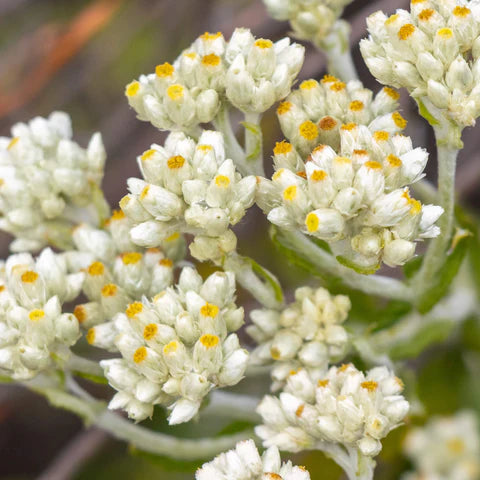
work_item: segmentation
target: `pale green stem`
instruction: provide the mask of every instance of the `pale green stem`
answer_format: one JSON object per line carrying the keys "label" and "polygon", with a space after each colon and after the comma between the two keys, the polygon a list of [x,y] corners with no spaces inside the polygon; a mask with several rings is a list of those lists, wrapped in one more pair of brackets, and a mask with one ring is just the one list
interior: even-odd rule
{"label": "pale green stem", "polygon": [[232,159],[242,175],[249,175],[245,152],[239,143],[232,128],[228,106],[223,105],[215,118],[212,122],[215,128],[223,134],[224,138],[227,156]]}
{"label": "pale green stem", "polygon": [[[265,280],[261,280],[253,270],[252,265],[247,259],[234,252],[225,257],[223,265],[224,270],[232,271],[235,275],[236,281],[256,299],[263,306],[274,309],[282,307],[283,302],[283,295],[281,291],[276,292],[271,283]],[[280,300],[279,293],[282,297]]]}
{"label": "pale green stem", "polygon": [[257,113],[245,113],[245,120],[244,124],[245,130],[245,140],[246,162],[248,167],[249,173],[261,176],[265,176],[263,161],[263,137],[260,124],[261,120],[261,115]]}
{"label": "pale green stem", "polygon": [[447,252],[450,246],[454,222],[455,190],[455,179],[457,155],[459,150],[448,145],[444,145],[441,136],[442,132],[440,129],[434,128],[437,140],[438,160],[438,200],[444,211],[437,224],[441,232],[439,236],[431,240],[423,260],[422,266],[415,278],[415,290],[419,299],[424,291],[432,286],[433,281],[447,258]]}
{"label": "pale green stem", "polygon": [[250,421],[253,423],[260,423],[261,419],[255,410],[260,402],[259,398],[243,394],[238,394],[217,390],[212,393],[210,397],[210,401],[206,407],[201,411],[201,415],[224,416],[233,419]]}
{"label": "pale green stem", "polygon": [[141,450],[158,455],[166,456],[179,460],[209,459],[221,452],[230,449],[239,441],[247,439],[253,435],[253,431],[245,431],[237,434],[212,438],[185,439],[175,437],[151,430],[131,422],[117,414],[106,409],[104,403],[94,399],[86,392],[81,389],[72,379],[67,377],[67,384],[74,395],[50,386],[42,386],[41,381],[29,382],[25,383],[30,389],[46,397],[54,406],[66,409],[82,417],[86,423],[94,425],[110,433],[113,437],[131,444]]}
{"label": "pale green stem", "polygon": [[349,480],[372,480],[376,463],[372,458],[363,456],[357,448],[351,447],[345,447],[341,445],[327,442],[321,442],[315,446],[316,448],[322,451],[343,469]]}
{"label": "pale green stem", "polygon": [[72,353],[65,366],[66,370],[68,370],[74,373],[77,372],[81,374],[102,377],[104,377],[104,373],[98,362],[87,359],[76,355]]}
{"label": "pale green stem", "polygon": [[382,297],[407,301],[412,298],[412,290],[402,282],[393,278],[377,275],[362,275],[342,265],[330,254],[316,245],[300,232],[282,230],[281,236],[288,241],[292,248],[299,252],[303,253],[305,257],[322,271],[326,272],[333,276],[339,277],[345,285],[368,294],[376,295]]}
{"label": "pale green stem", "polygon": [[328,71],[332,74],[345,82],[353,80],[358,80],[358,75],[352,57],[349,42],[350,28],[347,22],[339,19],[336,23],[328,37],[323,40],[317,47],[326,54],[327,60]]}

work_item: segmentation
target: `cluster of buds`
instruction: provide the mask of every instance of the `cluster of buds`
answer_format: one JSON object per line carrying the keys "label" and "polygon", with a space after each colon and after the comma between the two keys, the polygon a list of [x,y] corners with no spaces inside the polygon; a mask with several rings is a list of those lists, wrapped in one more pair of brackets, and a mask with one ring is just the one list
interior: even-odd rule
{"label": "cluster of buds", "polygon": [[257,409],[263,420],[263,425],[256,427],[256,433],[263,441],[266,447],[274,445],[281,450],[296,452],[308,449],[317,449],[326,450],[326,444],[341,445],[348,450],[359,450],[365,457],[375,457],[382,449],[381,441],[389,432],[400,424],[409,410],[409,404],[402,395],[403,383],[384,367],[378,367],[371,370],[365,375],[349,364],[341,367],[331,367],[324,378],[314,383],[305,370],[295,372],[288,378],[286,387],[279,397],[265,396]]}
{"label": "cluster of buds", "polygon": [[[121,245],[128,248],[120,250],[112,235],[107,231],[93,228],[84,224],[75,229],[72,236],[77,250],[65,253],[72,269],[85,272],[83,291],[89,302],[75,306],[74,313],[81,325],[87,328],[110,319],[120,312],[124,312],[128,304],[144,296],[151,297],[173,284],[174,262],[169,258],[158,248],[152,248],[142,252],[133,245],[128,245],[128,229]],[[121,211],[116,211],[110,220],[108,224],[123,223],[127,220]],[[120,225],[114,228],[124,229]]]}
{"label": "cluster of buds", "polygon": [[72,134],[70,117],[62,112],[54,112],[47,118],[36,117],[27,124],[19,123],[13,126],[11,130],[12,138],[0,137],[0,144],[0,228],[10,233],[16,238],[11,245],[12,251],[27,251],[38,250],[48,244],[64,247],[70,243],[70,229],[79,215],[79,208],[90,207],[93,223],[98,222],[93,199],[98,191],[102,179],[106,155],[100,134],[93,135],[86,150],[71,140]]}
{"label": "cluster of buds", "polygon": [[476,413],[468,411],[462,411],[451,417],[433,418],[424,428],[415,428],[408,435],[405,442],[405,451],[416,467],[416,472],[403,475],[402,480],[474,480],[480,477],[480,441]]}
{"label": "cluster of buds", "polygon": [[310,480],[310,474],[303,466],[293,466],[291,461],[282,464],[279,452],[276,447],[270,447],[260,456],[253,440],[247,440],[237,443],[235,448],[219,455],[210,462],[204,464],[196,473],[196,480],[281,480]]}
{"label": "cluster of buds", "polygon": [[[375,13],[367,19],[370,37],[361,42],[361,50],[366,63],[372,74],[383,84],[407,88],[412,96],[423,103],[428,110],[426,115],[432,124],[442,121],[438,114],[444,115],[448,121],[452,121],[461,129],[475,124],[475,120],[480,113],[480,89],[478,85],[480,78],[480,27],[478,6],[473,2],[428,0],[416,0],[411,2],[411,12],[399,9],[394,15],[388,17],[381,11]],[[420,113],[425,114],[424,109],[420,108]]]}
{"label": "cluster of buds", "polygon": [[392,135],[386,130],[377,130],[373,132],[366,126],[349,123],[340,127],[340,148],[336,150],[328,145],[320,145],[314,148],[306,163],[298,160],[298,153],[292,144],[285,142],[278,143],[274,150],[275,173],[271,180],[261,179],[257,193],[257,203],[268,215],[269,221],[282,228],[292,230],[298,229],[307,234],[328,242],[334,253],[347,265],[365,272],[374,271],[383,262],[390,266],[402,265],[414,255],[417,239],[436,237],[440,231],[434,224],[443,211],[441,207],[422,204],[411,197],[407,186],[422,177],[428,154],[423,148],[413,148],[411,138],[398,134]]}
{"label": "cluster of buds", "polygon": [[269,13],[274,19],[282,21],[289,21],[295,37],[303,40],[310,41],[318,47],[322,47],[326,37],[331,33],[332,28],[338,24],[338,20],[342,14],[345,6],[352,2],[352,0],[263,0],[267,8]]}
{"label": "cluster of buds", "polygon": [[146,299],[128,304],[125,313],[117,314],[112,321],[92,327],[87,334],[87,340],[90,344],[112,351],[120,351],[122,358],[101,361],[101,364],[112,387],[118,391],[108,406],[113,409],[126,409],[130,418],[140,421],[152,415],[155,404],[168,405],[172,411],[169,418],[170,425],[188,421],[197,413],[203,399],[213,388],[234,385],[243,378],[249,354],[240,347],[237,335],[232,333],[240,328],[244,320],[244,310],[235,305],[235,279],[233,273],[214,273],[203,282],[199,274],[192,268],[186,266],[182,271],[176,288],[170,287],[154,296],[151,302]]}
{"label": "cluster of buds", "polygon": [[84,277],[83,273],[68,274],[67,269],[67,262],[64,256],[55,254],[49,249],[44,249],[36,260],[28,253],[11,255],[1,266],[0,295],[0,373],[16,380],[24,380],[32,378],[39,372],[53,366],[53,358],[61,362],[66,361],[69,355],[69,347],[73,345],[80,336],[78,321],[72,313],[62,313],[62,304],[71,301],[79,294]]}
{"label": "cluster of buds", "polygon": [[304,48],[297,44],[291,44],[289,39],[285,38],[275,43],[266,39],[255,39],[248,29],[236,29],[228,43],[220,32],[213,34],[208,32],[202,35],[187,49],[183,51],[173,64],[165,63],[156,67],[155,73],[144,75],[126,87],[126,95],[130,104],[136,111],[139,119],[150,122],[159,129],[190,131],[200,124],[213,121],[221,108],[224,98],[244,112],[263,112],[288,94],[303,62]]}
{"label": "cluster of buds", "polygon": [[120,206],[125,214],[135,226],[130,231],[130,238],[135,244],[147,247],[154,247],[179,232],[193,234],[195,237],[190,249],[193,256],[200,260],[216,260],[236,248],[236,237],[228,227],[240,221],[254,201],[257,179],[253,176],[241,177],[231,159],[226,159],[222,133],[211,131],[204,131],[197,142],[180,132],[172,132],[165,142],[165,147],[154,145],[139,157],[139,161],[144,179],[130,178],[128,182],[130,193],[121,200]]}
{"label": "cluster of buds", "polygon": [[397,110],[400,94],[395,90],[388,87],[381,89],[374,99],[372,91],[364,87],[360,81],[353,80],[347,83],[343,82],[331,75],[325,75],[320,82],[313,79],[305,80],[277,108],[277,115],[283,134],[301,155],[304,160],[318,144],[326,144],[337,150],[340,146],[340,135],[342,126],[353,124],[368,126],[371,132],[380,131],[385,131],[391,134],[401,132],[405,127],[407,123]]}
{"label": "cluster of buds", "polygon": [[348,342],[348,335],[342,324],[346,319],[351,306],[349,298],[342,295],[333,296],[324,288],[314,289],[307,287],[302,287],[295,290],[295,301],[282,311],[264,309],[251,311],[252,324],[246,329],[259,346],[251,353],[251,362],[262,364],[274,362],[274,367],[271,373],[273,379],[272,390],[276,390],[283,387],[288,377],[296,370],[305,369],[313,382],[323,378],[328,368],[328,364],[339,360],[344,356]]}

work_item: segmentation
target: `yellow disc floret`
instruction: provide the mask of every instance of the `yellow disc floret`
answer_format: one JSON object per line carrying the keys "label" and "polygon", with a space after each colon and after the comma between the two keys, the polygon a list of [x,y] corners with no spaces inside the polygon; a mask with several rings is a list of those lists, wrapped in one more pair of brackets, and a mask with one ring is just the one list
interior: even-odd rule
{"label": "yellow disc floret", "polygon": [[141,253],[137,252],[127,252],[122,254],[122,260],[123,264],[127,265],[131,265],[136,264],[141,261],[143,256]]}
{"label": "yellow disc floret", "polygon": [[114,284],[107,284],[103,286],[101,290],[101,295],[104,297],[112,297],[116,295],[117,291],[117,286]]}
{"label": "yellow disc floret", "polygon": [[105,267],[104,266],[102,262],[96,261],[91,264],[88,268],[88,274],[92,276],[99,276],[104,274]]}
{"label": "yellow disc floret", "polygon": [[212,348],[218,345],[219,341],[219,337],[217,335],[209,334],[205,334],[201,336],[199,340],[203,346],[204,346],[208,349]]}
{"label": "yellow disc floret", "polygon": [[170,99],[175,100],[179,100],[183,98],[184,94],[184,88],[182,85],[178,84],[172,84],[174,85],[170,85],[167,89],[167,94]]}
{"label": "yellow disc floret", "polygon": [[213,53],[212,53],[202,57],[202,65],[207,66],[216,66],[220,64],[221,60],[221,58],[217,55]]}
{"label": "yellow disc floret", "polygon": [[127,306],[126,313],[127,317],[132,318],[134,318],[137,314],[142,312],[143,310],[143,304],[140,302],[133,302]]}
{"label": "yellow disc floret", "polygon": [[200,312],[203,316],[213,318],[217,316],[219,312],[219,307],[216,305],[207,302],[206,304],[201,307]]}
{"label": "yellow disc floret", "polygon": [[314,212],[310,212],[307,216],[305,221],[305,225],[306,225],[308,231],[312,233],[317,231],[319,227],[320,221],[318,217]]}
{"label": "yellow disc floret", "polygon": [[262,39],[257,39],[254,44],[257,47],[261,49],[268,49],[273,47],[273,42],[271,41],[272,40],[260,38]]}
{"label": "yellow disc floret", "polygon": [[167,165],[169,169],[174,170],[179,169],[183,166],[185,162],[185,158],[180,155],[176,155],[171,157],[167,160]]}
{"label": "yellow disc floret", "polygon": [[309,141],[312,141],[316,139],[318,135],[318,128],[312,121],[308,120],[304,122],[299,126],[299,132],[301,136],[305,139]]}
{"label": "yellow disc floret", "polygon": [[45,313],[43,310],[39,309],[35,309],[29,312],[29,319],[34,322],[36,322],[45,317]]}
{"label": "yellow disc floret", "polygon": [[147,357],[147,351],[146,347],[142,346],[143,347],[140,347],[134,352],[133,357],[133,361],[137,364],[138,364],[144,361]]}
{"label": "yellow disc floret", "polygon": [[23,283],[33,283],[37,280],[39,276],[38,273],[35,272],[31,270],[27,270],[21,275],[21,279]]}
{"label": "yellow disc floret", "polygon": [[222,188],[226,188],[228,187],[230,183],[230,179],[227,176],[223,175],[217,175],[215,178],[215,183],[217,187]]}
{"label": "yellow disc floret", "polygon": [[166,62],[164,64],[158,65],[156,67],[155,71],[156,75],[160,78],[164,78],[169,77],[173,75],[175,69],[170,63]]}
{"label": "yellow disc floret", "polygon": [[126,96],[131,97],[135,96],[138,92],[140,88],[140,84],[138,81],[134,81],[127,85],[125,92]]}
{"label": "yellow disc floret", "polygon": [[150,340],[156,336],[158,329],[158,325],[154,323],[150,324],[146,325],[143,332],[143,336],[145,340]]}
{"label": "yellow disc floret", "polygon": [[288,201],[292,201],[296,198],[297,194],[297,186],[295,185],[291,185],[284,189],[283,196],[284,200]]}
{"label": "yellow disc floret", "polygon": [[292,150],[292,145],[286,141],[284,140],[281,142],[276,142],[273,152],[276,155],[286,154],[291,152]]}

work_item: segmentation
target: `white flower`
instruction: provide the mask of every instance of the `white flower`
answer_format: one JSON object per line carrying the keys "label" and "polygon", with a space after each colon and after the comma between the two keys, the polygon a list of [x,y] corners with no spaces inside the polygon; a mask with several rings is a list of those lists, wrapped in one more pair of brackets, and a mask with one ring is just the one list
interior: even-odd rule
{"label": "white flower", "polygon": [[273,361],[275,366],[272,370],[272,375],[274,382],[272,386],[273,390],[283,387],[288,376],[294,371],[305,368],[314,383],[325,375],[329,362],[340,360],[344,354],[348,343],[348,334],[341,324],[346,320],[350,307],[350,301],[348,297],[342,295],[332,296],[324,287],[314,290],[308,287],[302,287],[295,290],[295,302],[289,305],[281,312],[274,310],[254,310],[250,313],[253,324],[247,328],[247,332],[252,336],[259,346],[252,352],[251,359],[253,363],[268,363]]}
{"label": "white flower", "polygon": [[[328,242],[334,253],[347,265],[365,272],[374,271],[383,262],[390,266],[402,265],[414,255],[416,240],[438,236],[439,230],[433,225],[443,211],[440,206],[424,205],[410,196],[408,185],[422,178],[428,155],[422,148],[413,148],[411,139],[399,134],[392,134],[391,126],[404,121],[398,113],[389,114],[390,119],[374,120],[369,127],[353,123],[343,124],[339,131],[340,145],[336,150],[327,144],[316,146],[305,162],[292,144],[285,142],[277,143],[274,152],[275,172],[271,180],[259,179],[257,202],[273,224],[285,229],[297,229]],[[387,130],[374,130],[381,124]],[[311,127],[317,127],[310,120]],[[313,145],[317,145],[312,136]]]}
{"label": "white flower", "polygon": [[210,462],[206,463],[197,471],[195,476],[196,480],[273,480],[281,479],[286,480],[310,480],[310,476],[308,472],[304,467],[298,466],[293,466],[291,462],[282,463],[278,449],[275,447],[271,447],[260,456],[253,440],[248,440],[237,443],[235,448],[219,455]]}
{"label": "white flower", "polygon": [[384,367],[378,367],[371,370],[365,375],[350,364],[339,367],[331,367],[323,379],[313,382],[305,370],[295,372],[288,378],[286,387],[278,398],[269,396],[264,397],[257,410],[263,419],[263,425],[256,428],[256,432],[266,447],[274,445],[280,449],[295,452],[307,449],[321,449],[325,443],[341,445],[347,449],[358,449],[366,457],[376,456],[382,448],[380,440],[400,424],[408,411],[409,405],[401,394],[403,383]]}
{"label": "white flower", "polygon": [[63,247],[70,244],[70,229],[78,216],[88,214],[92,219],[92,224],[99,221],[93,209],[90,213],[86,208],[94,205],[97,191],[101,183],[106,155],[100,134],[95,134],[91,139],[86,150],[71,140],[72,136],[70,116],[62,112],[54,112],[47,118],[36,117],[27,124],[19,123],[13,126],[11,130],[12,138],[0,137],[0,146],[0,228],[14,235],[16,239],[11,246],[12,251],[38,250],[49,243]]}
{"label": "white flower", "polygon": [[355,124],[368,126],[371,132],[382,130],[392,134],[399,132],[405,128],[406,122],[397,111],[399,96],[398,92],[391,88],[385,87],[374,97],[372,91],[364,87],[360,81],[343,82],[331,75],[325,75],[320,82],[313,79],[305,80],[277,108],[277,115],[284,135],[305,159],[317,144],[326,144],[337,150],[340,145],[340,133],[342,125]]}
{"label": "white flower", "polygon": [[121,353],[122,359],[102,360],[101,364],[110,383],[118,392],[111,401],[110,408],[124,408],[131,417],[138,421],[152,415],[154,405],[161,404],[171,408],[170,424],[186,422],[196,415],[203,399],[213,388],[233,385],[239,382],[244,374],[249,354],[240,347],[238,338],[234,333],[243,323],[243,308],[237,308],[234,302],[235,292],[235,280],[232,273],[214,273],[203,282],[199,274],[193,268],[187,267],[182,270],[177,288],[170,287],[156,295],[151,302],[144,297],[142,302],[129,303],[125,312],[114,317],[113,321],[93,327],[87,333],[87,341],[96,346]]}
{"label": "white flower", "polygon": [[[223,138],[219,132],[204,131],[197,142],[179,132],[170,134],[165,143],[165,147],[155,145],[138,158],[145,181],[134,178],[129,179],[128,183],[131,194],[124,197],[120,203],[121,208],[134,225],[130,232],[130,237],[135,244],[148,247],[157,246],[175,232],[190,233],[197,237],[191,252],[199,258],[217,259],[229,252],[221,249],[235,248],[236,242],[231,239],[233,233],[229,233],[229,226],[237,224],[243,217],[247,209],[253,204],[256,187],[256,178],[252,176],[242,177],[236,170],[232,160],[225,158]],[[201,245],[203,236],[207,238],[206,244],[212,241],[212,248],[208,249]]]}
{"label": "white flower", "polygon": [[81,273],[68,274],[65,256],[55,254],[49,249],[44,249],[36,260],[28,253],[11,255],[2,266],[0,292],[0,372],[17,380],[24,380],[34,377],[38,372],[53,366],[54,358],[64,362],[69,354],[68,347],[72,346],[80,336],[78,321],[72,313],[62,313],[62,303],[71,301],[79,294],[85,274]]}
{"label": "white flower", "polygon": [[127,85],[125,92],[130,105],[134,108],[140,120],[148,121],[161,130],[179,130],[187,132],[200,124],[211,122],[216,116],[225,97],[236,107],[248,112],[263,112],[272,106],[274,102],[284,98],[290,91],[291,86],[303,63],[304,48],[297,44],[290,45],[290,40],[285,38],[275,43],[265,39],[256,40],[248,29],[237,29],[227,43],[221,33],[204,33],[171,64],[165,63],[156,67],[155,73],[144,75]]}
{"label": "white flower", "polygon": [[267,8],[270,15],[277,20],[288,20],[295,36],[300,39],[311,41],[317,46],[321,46],[343,12],[344,7],[349,4],[353,0],[263,0]]}
{"label": "white flower", "polygon": [[284,38],[274,43],[267,39],[255,39],[248,29],[236,29],[226,49],[226,57],[230,64],[226,76],[226,94],[229,101],[236,107],[245,112],[261,113],[265,111],[278,101],[287,96],[296,77],[302,65],[304,56],[304,48],[297,44],[290,44],[289,38]]}
{"label": "white flower", "polygon": [[87,328],[110,319],[116,314],[124,311],[128,304],[145,295],[150,297],[173,284],[174,262],[183,258],[184,240],[178,233],[160,244],[161,249],[153,247],[143,252],[129,240],[129,232],[132,225],[121,210],[114,212],[112,216],[106,223],[106,227],[103,231],[84,224],[75,227],[72,236],[76,250],[66,252],[65,256],[71,270],[85,272],[83,291],[90,302],[76,305],[74,313],[80,323]]}
{"label": "white flower", "polygon": [[407,455],[413,462],[416,468],[416,473],[409,474],[404,478],[414,480],[420,479],[435,480],[476,480],[480,474],[480,440],[478,430],[478,422],[475,412],[462,411],[451,417],[435,417],[423,427],[414,428],[406,438],[404,448]]}
{"label": "white flower", "polygon": [[438,123],[441,114],[456,123],[460,129],[473,125],[480,112],[480,90],[478,86],[480,71],[478,40],[480,33],[480,12],[475,2],[465,2],[460,0],[447,2],[437,0],[411,3],[411,12],[400,9],[388,18],[383,12],[376,12],[367,19],[370,37],[361,41],[361,50],[367,65],[372,73],[381,83],[406,88],[414,98],[424,103]]}

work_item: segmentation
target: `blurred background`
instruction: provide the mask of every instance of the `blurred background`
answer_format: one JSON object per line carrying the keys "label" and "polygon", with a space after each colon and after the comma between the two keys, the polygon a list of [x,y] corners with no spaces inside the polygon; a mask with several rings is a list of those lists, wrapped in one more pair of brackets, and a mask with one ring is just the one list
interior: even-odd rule
{"label": "blurred background", "polygon": [[[288,33],[288,24],[275,21],[268,17],[261,0],[0,0],[0,135],[8,136],[11,125],[38,115],[47,116],[52,110],[64,110],[72,116],[75,139],[84,146],[94,131],[102,132],[108,155],[104,187],[110,205],[115,206],[126,191],[126,178],[138,175],[135,158],[153,142],[161,143],[166,136],[147,123],[137,121],[124,98],[124,85],[141,74],[152,72],[158,63],[170,62],[200,34],[206,31],[222,31],[227,39],[238,25],[250,28],[256,36],[276,40]],[[43,399],[17,386],[0,386],[0,479],[138,479],[149,478],[173,480],[191,478],[198,463],[182,464],[134,451],[93,428],[85,429],[77,417],[50,407]],[[448,413],[464,406],[479,406],[478,386],[471,386],[472,372],[464,351],[479,355],[478,319],[472,319],[445,344],[433,346],[410,363],[419,372],[418,395],[429,413]],[[238,229],[241,253],[254,257],[277,274],[288,290],[302,281],[311,281],[304,272],[278,261],[268,239],[266,221],[253,210]],[[356,0],[346,9],[345,16],[352,24],[351,41],[355,63],[366,86],[377,92],[380,87],[369,74],[359,54],[358,41],[366,35],[365,17],[379,8],[390,14],[397,8],[407,8],[407,0]],[[473,209],[478,205],[478,182],[480,174],[479,128],[467,130],[464,135],[466,149],[461,153],[457,187],[460,200]],[[407,464],[398,454],[405,427],[388,436],[377,478],[396,479]],[[435,152],[432,133],[402,91],[402,113],[409,121],[407,133],[414,137],[415,144]],[[314,480],[340,478],[340,470],[321,454],[310,453],[294,460],[308,467]],[[300,79],[321,77],[325,72],[325,57],[306,44],[308,55]],[[266,160],[275,142],[281,138],[273,109],[263,117]],[[175,428],[174,434],[192,436],[205,434],[205,424]],[[240,429],[246,425],[229,425],[219,422],[216,433]],[[268,388],[267,381],[246,386],[259,395]],[[167,430],[161,411],[154,416],[155,429]],[[0,239],[2,258],[7,255],[9,239],[4,234]],[[432,152],[427,175],[435,179],[435,156]],[[109,391],[99,388],[98,395],[108,397]],[[241,292],[240,302],[250,302]]]}

